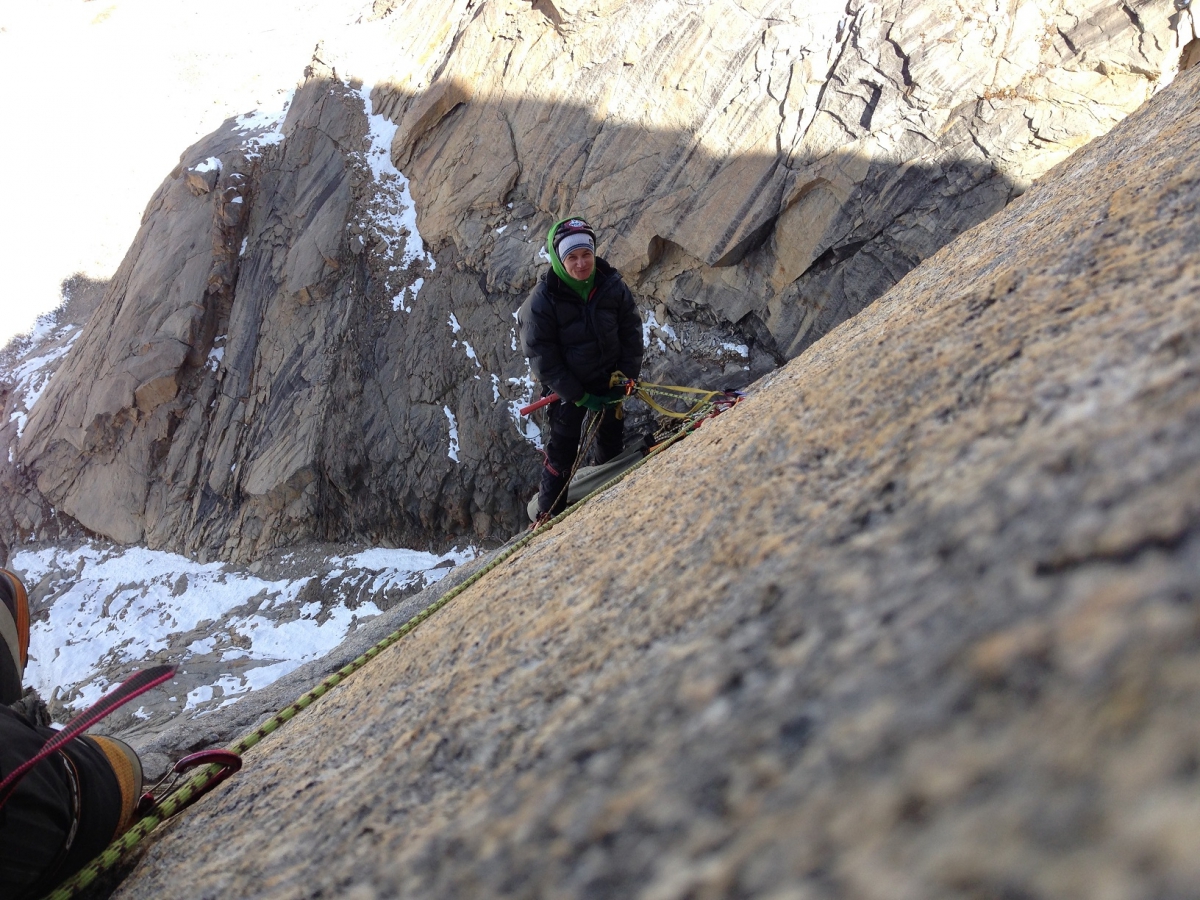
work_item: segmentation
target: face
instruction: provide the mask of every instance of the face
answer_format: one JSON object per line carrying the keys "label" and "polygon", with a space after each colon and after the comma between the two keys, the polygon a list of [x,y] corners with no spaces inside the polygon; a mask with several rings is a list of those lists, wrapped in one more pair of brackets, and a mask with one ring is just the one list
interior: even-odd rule
{"label": "face", "polygon": [[595,264],[595,257],[591,250],[584,248],[577,248],[569,253],[563,261],[564,268],[571,277],[579,281],[584,281],[591,275]]}

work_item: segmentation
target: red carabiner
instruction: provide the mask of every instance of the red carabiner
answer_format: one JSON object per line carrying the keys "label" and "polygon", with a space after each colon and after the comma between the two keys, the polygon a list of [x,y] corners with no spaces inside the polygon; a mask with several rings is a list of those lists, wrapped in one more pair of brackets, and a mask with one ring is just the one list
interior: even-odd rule
{"label": "red carabiner", "polygon": [[[242,763],[241,756],[231,751],[220,749],[211,749],[194,753],[182,758],[174,765],[169,774],[173,774],[177,777],[199,766],[211,764],[219,766],[220,770],[204,785],[196,791],[180,809],[190,805],[212,790],[225,780],[240,770]],[[139,802],[136,814],[140,817],[144,817],[155,811],[160,802],[151,789],[144,794]]]}

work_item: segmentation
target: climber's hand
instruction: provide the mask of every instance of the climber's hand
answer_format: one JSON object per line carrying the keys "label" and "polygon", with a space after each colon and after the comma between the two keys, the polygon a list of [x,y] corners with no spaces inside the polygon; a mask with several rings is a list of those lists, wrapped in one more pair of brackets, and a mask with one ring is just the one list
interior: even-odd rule
{"label": "climber's hand", "polygon": [[602,397],[598,397],[585,392],[580,399],[575,401],[575,405],[586,409],[593,412],[600,412],[607,404],[606,398]]}
{"label": "climber's hand", "polygon": [[605,406],[618,406],[623,403],[627,396],[624,387],[617,387],[612,389],[604,395],[603,399]]}

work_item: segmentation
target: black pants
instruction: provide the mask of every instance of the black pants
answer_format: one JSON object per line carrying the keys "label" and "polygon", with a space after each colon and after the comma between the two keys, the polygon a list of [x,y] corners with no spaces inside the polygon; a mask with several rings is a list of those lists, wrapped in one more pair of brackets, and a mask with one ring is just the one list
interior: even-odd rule
{"label": "black pants", "polygon": [[[546,447],[546,463],[541,478],[538,506],[539,516],[548,513],[556,515],[567,506],[567,482],[577,457],[587,410],[565,401],[550,405],[550,437]],[[596,464],[603,464],[621,453],[624,441],[624,420],[616,417],[616,408],[605,408],[595,439],[597,449]]]}
{"label": "black pants", "polygon": [[[122,808],[121,787],[103,752],[86,736],[71,741],[62,751],[42,761],[24,777],[0,813],[0,898],[40,897],[100,853],[117,834]],[[0,775],[5,775],[35,755],[55,731],[34,726],[7,706],[0,706]],[[78,827],[72,838],[69,832],[78,815]]]}

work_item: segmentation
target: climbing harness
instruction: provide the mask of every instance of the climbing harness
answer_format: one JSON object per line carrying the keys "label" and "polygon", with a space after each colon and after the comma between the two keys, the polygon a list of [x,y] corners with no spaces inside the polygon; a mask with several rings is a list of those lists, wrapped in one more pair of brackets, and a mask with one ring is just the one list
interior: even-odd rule
{"label": "climbing harness", "polygon": [[[399,641],[535,539],[707,421],[744,399],[740,392],[700,390],[625,380],[626,396],[645,394],[685,402],[691,397],[697,397],[687,412],[663,412],[680,423],[673,429],[667,429],[646,456],[552,518],[537,524],[502,547],[491,561],[400,626],[392,633],[225,750],[212,750],[186,757],[174,765],[173,774],[182,774],[201,764],[184,783],[158,797],[151,790],[138,807],[145,815],[98,856],[49,895],[44,900],[70,900],[116,865],[159,825],[201,797],[239,769],[243,754]],[[598,427],[601,415],[594,415],[589,443]],[[582,448],[571,473],[573,477],[585,452]],[[543,406],[558,399],[556,395],[544,398]]]}

